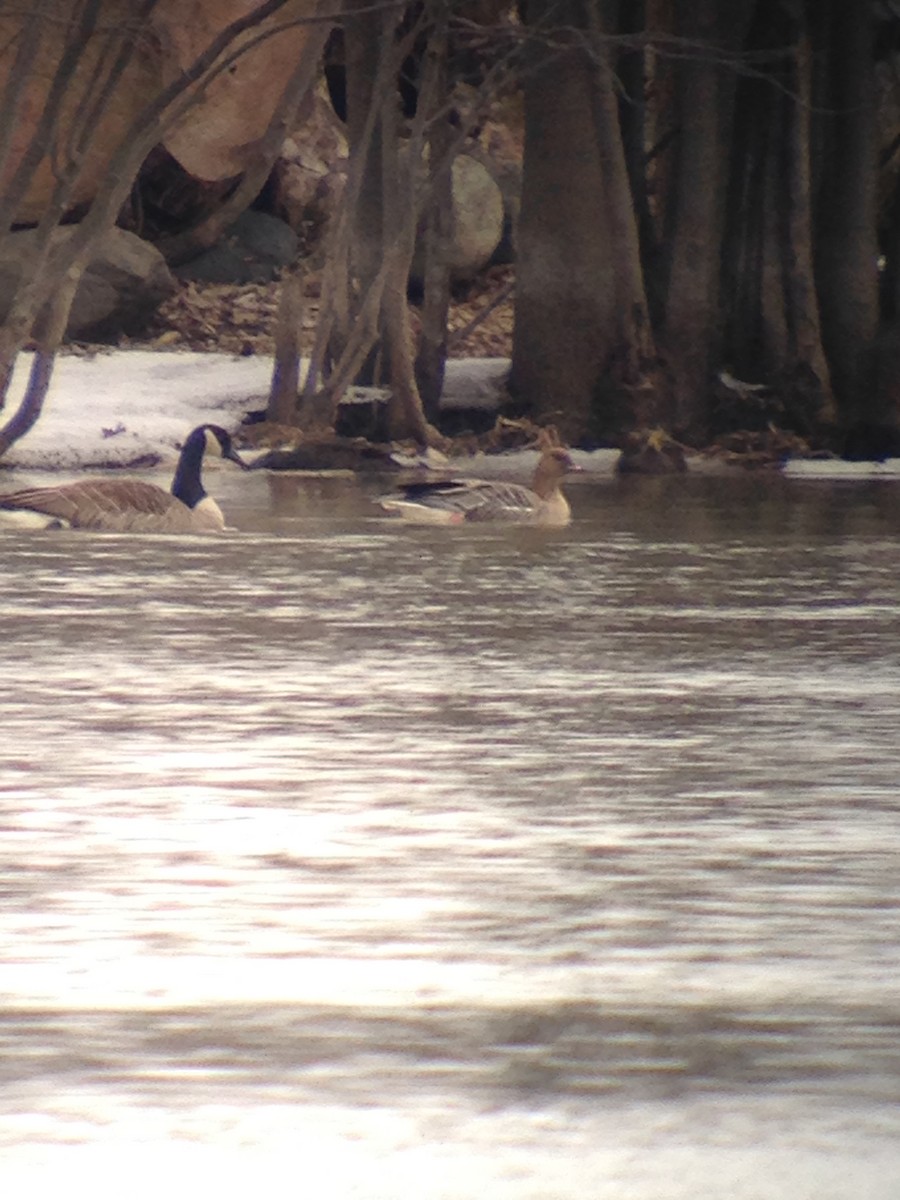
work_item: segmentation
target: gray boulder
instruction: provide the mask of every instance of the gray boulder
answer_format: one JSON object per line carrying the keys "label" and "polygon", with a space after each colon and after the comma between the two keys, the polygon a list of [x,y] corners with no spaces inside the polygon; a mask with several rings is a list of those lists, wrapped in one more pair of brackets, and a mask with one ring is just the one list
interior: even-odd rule
{"label": "gray boulder", "polygon": [[[461,154],[454,161],[452,169],[452,194],[453,234],[448,254],[451,277],[455,282],[466,282],[474,279],[490,260],[501,240],[504,229],[504,202],[500,187],[484,165],[469,155]],[[423,265],[421,250],[417,249],[412,268],[412,277],[421,280]]]}
{"label": "gray boulder", "polygon": [[227,284],[242,284],[268,282],[274,279],[279,271],[292,263],[299,249],[298,235],[282,220],[264,213],[248,210],[243,213],[228,230],[218,244],[177,268],[178,278],[201,282]]}
{"label": "gray boulder", "polygon": [[[128,231],[115,228],[102,238],[81,278],[69,317],[65,336],[69,340],[113,341],[121,333],[138,334],[161,302],[177,291],[177,284],[160,253],[153,247]],[[36,230],[21,230],[11,234],[0,248],[0,320],[4,320],[10,308],[12,297],[24,274],[32,270],[38,244]],[[62,227],[54,233],[54,240],[59,241],[71,236],[72,227]]]}

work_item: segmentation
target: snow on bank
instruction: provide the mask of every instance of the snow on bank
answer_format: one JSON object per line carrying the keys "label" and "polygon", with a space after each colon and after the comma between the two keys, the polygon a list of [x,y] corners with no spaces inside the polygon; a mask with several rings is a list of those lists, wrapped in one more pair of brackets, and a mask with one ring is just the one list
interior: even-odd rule
{"label": "snow on bank", "polygon": [[881,462],[861,461],[847,461],[839,459],[800,459],[787,462],[782,469],[788,478],[831,481],[846,479],[850,480],[883,478],[888,479],[900,479],[900,459],[892,458]]}
{"label": "snow on bank", "polygon": [[[101,465],[125,465],[145,455],[159,454],[168,460],[193,427],[207,421],[234,428],[246,411],[265,402],[272,370],[269,358],[242,358],[216,354],[144,351],[115,351],[90,357],[63,356],[58,360],[41,417],[33,429],[10,449],[3,464],[28,469],[79,469]],[[31,356],[22,354],[16,368],[7,408],[12,411],[25,391]]]}
{"label": "snow on bank", "polygon": [[[214,422],[234,430],[248,410],[265,407],[273,366],[270,357],[240,357],[206,352],[115,350],[89,357],[63,356],[58,360],[42,415],[35,427],[9,450],[1,465],[20,469],[74,471],[133,464],[145,456],[157,456],[167,463],[174,459],[187,434],[199,423]],[[448,360],[442,407],[493,408],[510,366],[507,358]],[[818,480],[900,478],[900,458],[880,463],[851,463],[838,460],[796,460],[784,466],[788,478]],[[479,456],[456,467],[466,472],[496,476],[529,469],[535,456],[528,451],[509,456]],[[32,356],[22,355],[17,365],[5,414],[14,411],[24,392]],[[589,455],[575,452],[579,464],[595,472],[612,472],[618,454],[614,451],[596,451]],[[702,463],[692,463],[693,471],[702,469]]]}
{"label": "snow on bank", "polygon": [[[124,466],[146,455],[160,455],[165,461],[173,457],[192,427],[208,421],[234,429],[248,410],[264,407],[271,379],[272,361],[269,357],[240,357],[200,352],[127,350],[102,352],[92,357],[61,356],[58,360],[41,417],[34,428],[10,449],[3,461],[5,466],[36,470],[79,470],[101,466]],[[482,360],[453,360],[447,364],[446,406],[491,407],[509,367],[508,359]],[[22,354],[17,364],[6,412],[13,412],[24,393],[32,356]]]}

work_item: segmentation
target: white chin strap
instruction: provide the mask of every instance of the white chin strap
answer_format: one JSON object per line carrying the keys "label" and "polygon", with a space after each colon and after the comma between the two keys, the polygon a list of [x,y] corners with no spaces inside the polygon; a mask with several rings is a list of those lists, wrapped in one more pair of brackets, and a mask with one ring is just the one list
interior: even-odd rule
{"label": "white chin strap", "polygon": [[222,447],[217,436],[209,429],[205,429],[205,454],[215,457],[222,457]]}

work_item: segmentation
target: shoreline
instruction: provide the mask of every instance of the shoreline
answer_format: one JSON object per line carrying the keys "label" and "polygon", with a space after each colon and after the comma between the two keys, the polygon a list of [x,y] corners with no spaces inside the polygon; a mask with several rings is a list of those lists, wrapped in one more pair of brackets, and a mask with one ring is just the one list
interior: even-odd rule
{"label": "shoreline", "polygon": [[[59,355],[43,411],[36,425],[0,459],[0,471],[64,472],[155,469],[173,461],[186,434],[199,423],[212,422],[236,429],[250,411],[265,405],[271,380],[272,358],[261,355],[241,355],[146,344],[132,347],[68,347]],[[835,457],[786,456],[791,437],[774,431],[763,435],[741,434],[738,448],[730,448],[727,442],[687,453],[689,473],[726,473],[767,470],[795,478],[825,479],[900,478],[900,460],[851,462]],[[488,411],[497,407],[497,398],[510,364],[507,357],[448,359],[442,407],[449,412],[465,409]],[[486,454],[478,439],[459,438],[460,454],[439,465],[458,473],[518,471],[531,462],[526,436],[519,445]],[[619,450],[574,451],[588,471],[605,475],[615,470]],[[24,392],[32,356],[25,351],[17,361],[6,409],[12,413]],[[751,444],[769,439],[769,447]]]}

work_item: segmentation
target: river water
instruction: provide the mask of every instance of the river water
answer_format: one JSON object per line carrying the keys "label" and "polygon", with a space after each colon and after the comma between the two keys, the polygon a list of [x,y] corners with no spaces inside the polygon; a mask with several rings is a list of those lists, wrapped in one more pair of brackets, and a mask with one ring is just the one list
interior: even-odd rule
{"label": "river water", "polygon": [[3,533],[0,584],[0,935],[0,1186],[5,1197],[56,1196],[80,1179],[95,1197],[278,1195],[368,1200],[726,1200],[895,1200],[900,1193],[900,783],[900,483],[815,483],[766,477],[592,480],[570,489],[576,519],[567,530],[402,528],[379,518],[370,501],[376,482],[220,473],[213,485],[238,533],[206,539]]}

